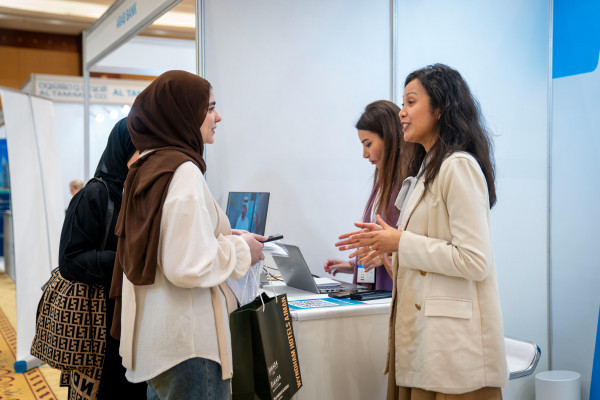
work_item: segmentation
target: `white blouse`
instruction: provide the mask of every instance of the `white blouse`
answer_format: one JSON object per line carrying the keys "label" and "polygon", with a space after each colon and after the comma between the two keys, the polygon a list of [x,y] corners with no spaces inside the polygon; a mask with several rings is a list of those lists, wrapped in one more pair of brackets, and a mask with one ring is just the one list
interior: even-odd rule
{"label": "white blouse", "polygon": [[[122,326],[120,352],[128,381],[135,382],[146,381],[190,358],[201,357],[231,366],[231,347],[227,305],[234,296],[225,282],[227,278],[240,279],[250,267],[251,258],[249,247],[241,237],[232,235],[228,219],[214,199],[200,170],[191,162],[185,162],[177,168],[169,186],[162,213],[156,275],[154,285],[133,285],[124,275],[122,295]],[[230,377],[230,372],[223,368],[223,379]],[[227,353],[228,360],[220,360]],[[221,327],[219,339],[217,324]]]}

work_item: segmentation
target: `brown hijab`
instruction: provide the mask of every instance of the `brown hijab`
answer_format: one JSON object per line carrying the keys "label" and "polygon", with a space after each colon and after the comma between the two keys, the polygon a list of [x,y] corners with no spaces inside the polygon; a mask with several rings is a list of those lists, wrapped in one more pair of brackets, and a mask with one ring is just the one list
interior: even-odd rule
{"label": "brown hijab", "polygon": [[115,299],[115,310],[111,333],[114,338],[120,338],[121,300],[123,273],[134,285],[148,285],[154,283],[156,269],[162,210],[170,182],[176,169],[184,162],[191,161],[204,173],[207,167],[203,159],[203,142],[200,130],[208,109],[211,85],[205,79],[184,71],[168,71],[157,78],[137,96],[127,119],[128,127],[133,144],[141,152],[150,149],[154,151],[142,157],[132,165],[125,181],[122,204],[116,227],[116,234],[119,238],[110,293],[110,297]]}

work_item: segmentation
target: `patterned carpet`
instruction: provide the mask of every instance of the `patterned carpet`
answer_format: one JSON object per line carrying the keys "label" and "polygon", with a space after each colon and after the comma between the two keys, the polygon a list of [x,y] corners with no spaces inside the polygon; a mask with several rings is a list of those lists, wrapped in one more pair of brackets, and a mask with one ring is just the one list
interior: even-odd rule
{"label": "patterned carpet", "polygon": [[16,351],[16,295],[15,284],[4,272],[0,272],[0,400],[27,400],[31,399],[50,400],[62,400],[67,399],[67,390],[58,386],[59,371],[46,366],[35,368],[23,374],[15,373],[13,367]]}

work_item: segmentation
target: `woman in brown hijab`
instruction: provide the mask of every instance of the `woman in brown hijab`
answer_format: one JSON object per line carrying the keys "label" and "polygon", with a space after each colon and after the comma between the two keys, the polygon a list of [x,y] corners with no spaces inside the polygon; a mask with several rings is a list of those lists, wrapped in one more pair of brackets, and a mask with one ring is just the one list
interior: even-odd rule
{"label": "woman in brown hijab", "polygon": [[133,382],[148,381],[148,399],[228,399],[230,395],[230,379],[232,375],[230,338],[228,315],[236,306],[236,299],[226,283],[227,278],[240,279],[252,265],[264,258],[261,251],[265,237],[240,231],[232,231],[228,219],[211,194],[203,175],[207,167],[203,159],[203,146],[214,142],[215,128],[221,118],[215,107],[214,94],[208,81],[195,75],[181,71],[169,71],[160,76],[137,96],[128,118],[128,125],[133,143],[140,152],[140,158],[131,168],[125,184],[122,207],[116,229],[119,238],[111,296],[117,300],[112,334],[121,338],[121,351],[127,379]]}

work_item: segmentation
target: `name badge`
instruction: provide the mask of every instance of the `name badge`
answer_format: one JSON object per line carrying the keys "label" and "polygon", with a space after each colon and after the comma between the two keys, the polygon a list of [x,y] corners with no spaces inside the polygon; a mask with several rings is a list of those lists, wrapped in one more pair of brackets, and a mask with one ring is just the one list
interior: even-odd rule
{"label": "name badge", "polygon": [[357,282],[360,283],[374,283],[375,279],[375,268],[371,269],[370,271],[366,272],[364,267],[362,265],[358,265],[357,268]]}

